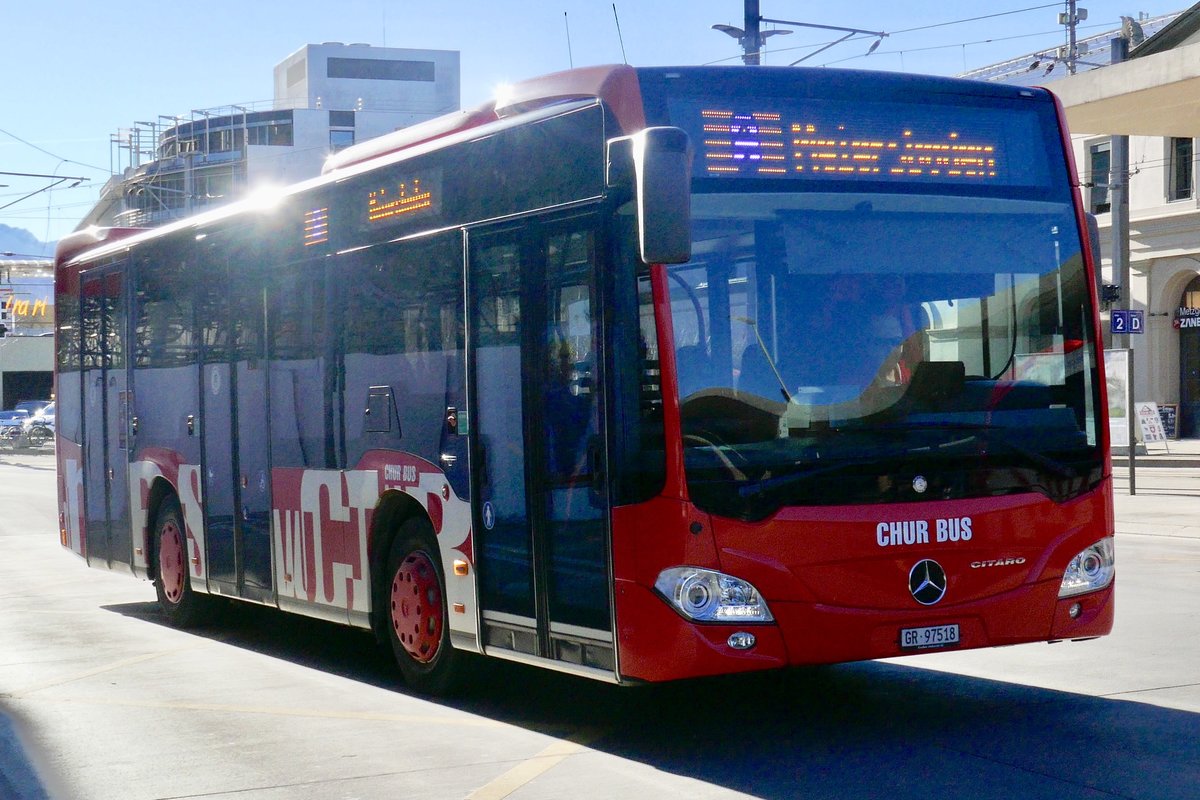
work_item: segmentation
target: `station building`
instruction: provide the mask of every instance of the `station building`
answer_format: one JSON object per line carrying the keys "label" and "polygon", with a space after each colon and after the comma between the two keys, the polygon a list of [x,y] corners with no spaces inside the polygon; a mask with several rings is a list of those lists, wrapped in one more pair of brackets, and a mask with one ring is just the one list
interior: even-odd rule
{"label": "station building", "polygon": [[[1200,439],[1200,172],[1197,168],[1197,138],[1200,134],[1200,2],[1183,11],[1156,17],[1124,18],[1121,27],[1079,40],[1074,54],[1065,47],[1030,53],[963,74],[962,77],[1048,87],[1062,101],[1069,125],[1084,205],[1096,218],[1101,232],[1101,286],[1117,287],[1122,279],[1114,267],[1113,197],[1123,178],[1113,159],[1113,137],[1128,136],[1129,310],[1141,313],[1142,333],[1127,335],[1132,363],[1132,400],[1173,408],[1177,436]],[[1113,347],[1111,316],[1117,301],[1108,301],[1104,313],[1105,347]]]}
{"label": "station building", "polygon": [[261,186],[289,184],[318,175],[327,156],[355,143],[457,110],[460,105],[460,68],[458,51],[376,47],[364,44],[323,43],[305,45],[275,66],[273,101],[190,111],[188,117],[159,116],[156,122],[139,122],[111,137],[117,172],[102,189],[100,200],[78,225],[146,227],[161,224],[229,201]]}
{"label": "station building", "polygon": [[54,315],[53,264],[49,259],[0,259],[0,374],[0,408],[7,409],[24,400],[52,400],[54,351],[53,346]]}
{"label": "station building", "polygon": [[[153,227],[235,199],[260,186],[282,185],[317,176],[327,156],[355,143],[457,110],[460,106],[460,68],[458,51],[376,47],[363,44],[326,43],[305,45],[275,66],[272,101],[192,111],[187,117],[159,116],[156,122],[139,122],[111,137],[118,171],[104,185],[97,203],[76,227],[99,226]],[[53,263],[47,260],[0,260],[0,373],[0,408],[9,408],[23,399],[50,399],[53,382]]]}

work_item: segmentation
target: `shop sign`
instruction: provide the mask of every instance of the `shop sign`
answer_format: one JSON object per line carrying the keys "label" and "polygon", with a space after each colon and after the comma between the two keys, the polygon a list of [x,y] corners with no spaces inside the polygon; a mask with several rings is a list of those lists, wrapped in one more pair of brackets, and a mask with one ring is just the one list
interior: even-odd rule
{"label": "shop sign", "polygon": [[1200,309],[1180,307],[1177,311],[1172,325],[1177,329],[1190,328],[1200,328]]}

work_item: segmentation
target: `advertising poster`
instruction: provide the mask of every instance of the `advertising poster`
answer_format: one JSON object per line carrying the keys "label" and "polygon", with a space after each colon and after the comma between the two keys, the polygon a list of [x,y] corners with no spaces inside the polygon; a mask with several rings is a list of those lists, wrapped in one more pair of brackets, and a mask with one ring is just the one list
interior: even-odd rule
{"label": "advertising poster", "polygon": [[1129,350],[1105,350],[1104,355],[1108,400],[1110,443],[1113,448],[1129,446],[1129,423],[1128,416],[1130,405],[1129,368]]}

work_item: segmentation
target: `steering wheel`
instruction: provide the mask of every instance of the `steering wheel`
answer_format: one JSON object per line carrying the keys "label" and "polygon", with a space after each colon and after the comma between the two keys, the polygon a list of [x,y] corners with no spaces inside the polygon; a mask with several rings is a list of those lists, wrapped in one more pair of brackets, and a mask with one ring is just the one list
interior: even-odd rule
{"label": "steering wheel", "polygon": [[[747,476],[729,456],[725,449],[719,443],[720,439],[707,431],[703,431],[705,435],[695,434],[683,434],[682,439],[685,444],[690,442],[709,449],[715,454],[722,465],[736,481],[743,482],[749,480]],[[733,451],[743,465],[746,465],[746,458],[739,453]]]}

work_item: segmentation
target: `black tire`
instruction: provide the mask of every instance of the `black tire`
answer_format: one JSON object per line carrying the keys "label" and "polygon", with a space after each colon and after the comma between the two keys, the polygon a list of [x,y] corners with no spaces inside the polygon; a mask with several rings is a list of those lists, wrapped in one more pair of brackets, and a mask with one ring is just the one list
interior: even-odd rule
{"label": "black tire", "polygon": [[419,692],[434,695],[444,695],[457,691],[464,676],[465,654],[454,649],[450,643],[446,583],[433,530],[428,521],[422,518],[410,518],[402,524],[390,548],[379,591],[381,624],[395,660],[407,684]]}
{"label": "black tire", "polygon": [[190,584],[185,529],[179,502],[173,494],[163,499],[156,516],[153,537],[155,560],[155,586],[159,605],[165,617],[173,627],[188,628],[200,625],[211,619],[213,601],[211,597],[194,592]]}
{"label": "black tire", "polygon": [[43,425],[33,425],[26,434],[27,440],[27,446],[35,448],[49,444],[53,441],[54,435],[52,431],[47,427]]}

